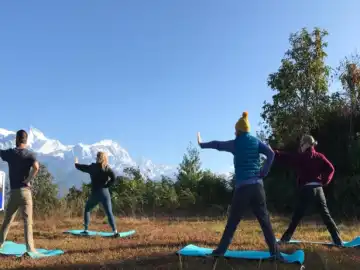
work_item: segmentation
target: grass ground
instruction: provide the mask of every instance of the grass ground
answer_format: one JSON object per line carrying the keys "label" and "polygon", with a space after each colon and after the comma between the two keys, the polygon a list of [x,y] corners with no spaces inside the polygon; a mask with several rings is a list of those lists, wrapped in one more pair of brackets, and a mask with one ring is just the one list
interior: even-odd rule
{"label": "grass ground", "polygon": [[[62,220],[52,218],[44,221],[35,222],[34,235],[36,247],[50,249],[62,249],[66,252],[63,256],[33,260],[26,258],[16,259],[9,257],[2,257],[0,263],[0,269],[100,269],[179,269],[179,258],[173,254],[181,248],[190,243],[210,247],[215,247],[219,240],[224,226],[224,221],[187,220],[149,219],[132,219],[126,218],[116,220],[120,231],[134,229],[138,232],[129,239],[110,239],[77,237],[63,234],[62,232],[69,229],[81,229],[82,219]],[[305,263],[306,269],[360,269],[360,250],[331,248],[321,246],[302,245],[282,247],[283,251],[293,251],[298,248],[303,248],[305,252]],[[251,249],[262,250],[266,249],[261,230],[256,221],[249,220],[241,222],[230,249]],[[275,265],[269,262],[259,262],[235,260],[219,260],[216,270],[233,269],[299,269],[298,265],[287,265],[281,264]],[[310,222],[301,225],[295,233],[294,238],[306,240],[329,240],[329,236],[323,225]],[[184,258],[183,269],[211,269],[211,261],[197,258]],[[11,227],[8,239],[15,242],[23,243],[23,225],[21,219]],[[344,240],[350,240],[360,234],[360,226],[348,225],[339,225]],[[278,238],[289,221],[278,218],[274,218],[272,224]],[[108,226],[104,220],[93,218],[90,230],[109,230]]]}

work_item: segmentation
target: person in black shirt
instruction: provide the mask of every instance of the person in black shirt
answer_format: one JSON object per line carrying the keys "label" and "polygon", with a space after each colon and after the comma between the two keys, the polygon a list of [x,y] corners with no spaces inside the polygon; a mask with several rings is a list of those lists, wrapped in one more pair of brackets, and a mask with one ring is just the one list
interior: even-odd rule
{"label": "person in black shirt", "polygon": [[37,174],[39,170],[39,165],[34,154],[27,149],[26,150],[28,135],[25,130],[19,130],[16,134],[16,146],[17,147],[5,150],[0,150],[0,155],[1,159],[8,163],[9,171],[10,186],[11,190],[9,199],[5,211],[5,217],[2,225],[0,229],[0,242],[1,248],[5,241],[11,224],[15,217],[19,208],[22,213],[24,221],[24,231],[26,246],[28,252],[35,252],[33,237],[33,205],[31,189],[31,182]]}
{"label": "person in black shirt", "polygon": [[114,217],[112,211],[111,196],[108,187],[115,182],[115,175],[113,171],[108,164],[108,158],[105,152],[98,152],[96,162],[89,165],[79,164],[77,158],[75,158],[75,165],[76,169],[86,173],[90,174],[91,182],[91,193],[89,198],[86,203],[85,207],[84,216],[84,228],[83,234],[88,234],[88,228],[90,217],[90,211],[100,203],[101,203],[104,208],[106,214],[108,218],[108,221],[114,233],[114,236],[118,236]]}

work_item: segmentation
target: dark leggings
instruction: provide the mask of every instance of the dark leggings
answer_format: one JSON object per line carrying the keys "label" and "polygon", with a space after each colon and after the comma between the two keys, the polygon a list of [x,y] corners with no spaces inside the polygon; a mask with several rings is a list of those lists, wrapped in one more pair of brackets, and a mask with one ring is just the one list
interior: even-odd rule
{"label": "dark leggings", "polygon": [[89,229],[88,228],[89,223],[90,219],[90,213],[94,207],[95,208],[99,203],[101,203],[104,209],[108,219],[108,221],[113,231],[116,231],[116,227],[114,217],[112,211],[111,197],[108,188],[104,188],[93,191],[92,192],[88,200],[87,201],[85,206],[84,221],[85,230]]}
{"label": "dark leggings", "polygon": [[340,245],[342,242],[339,231],[328,209],[325,195],[322,187],[316,186],[304,186],[300,192],[300,195],[298,199],[297,205],[293,214],[292,220],[288,228],[281,238],[282,241],[288,241],[291,239],[294,232],[300,221],[303,217],[309,205],[315,205],[318,210],[319,211],[323,221],[327,228],[335,244]]}
{"label": "dark leggings", "polygon": [[226,226],[219,244],[217,248],[214,252],[221,254],[225,253],[232,240],[237,227],[239,223],[244,216],[246,209],[250,208],[256,217],[262,229],[266,243],[267,243],[271,255],[276,255],[278,252],[278,248],[271,224],[269,214],[267,209],[265,192],[263,186],[260,184],[253,184],[251,185],[244,186],[235,190],[232,202],[231,209]]}

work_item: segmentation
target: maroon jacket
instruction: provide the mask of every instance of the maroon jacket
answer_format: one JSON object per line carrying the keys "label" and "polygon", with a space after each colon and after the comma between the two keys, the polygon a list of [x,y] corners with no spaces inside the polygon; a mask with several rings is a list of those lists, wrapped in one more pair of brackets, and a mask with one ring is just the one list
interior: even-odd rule
{"label": "maroon jacket", "polygon": [[333,177],[335,170],[333,166],[327,158],[322,154],[318,152],[313,147],[302,153],[288,153],[280,151],[275,150],[275,159],[283,164],[293,168],[297,173],[298,177],[297,181],[299,186],[301,187],[308,183],[313,182],[318,182],[324,186],[328,185],[331,181]]}

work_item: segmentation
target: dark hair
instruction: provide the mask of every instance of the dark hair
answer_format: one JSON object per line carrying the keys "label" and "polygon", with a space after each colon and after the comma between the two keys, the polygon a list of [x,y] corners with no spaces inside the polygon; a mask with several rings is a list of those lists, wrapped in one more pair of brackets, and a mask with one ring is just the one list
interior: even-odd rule
{"label": "dark hair", "polygon": [[28,135],[26,131],[24,130],[19,130],[18,132],[17,130],[16,137],[16,146],[19,146],[21,144],[25,144],[27,143]]}

